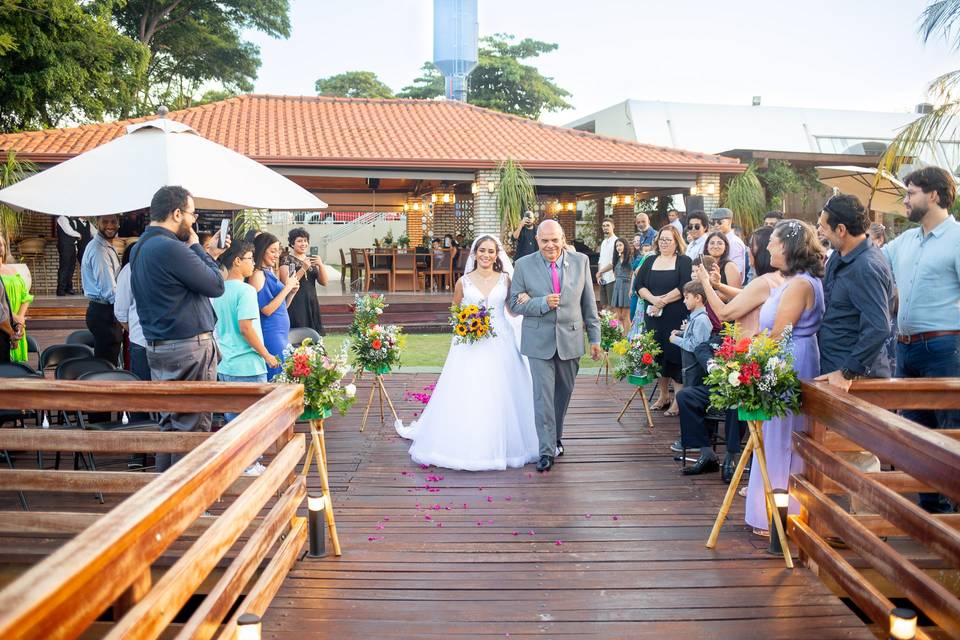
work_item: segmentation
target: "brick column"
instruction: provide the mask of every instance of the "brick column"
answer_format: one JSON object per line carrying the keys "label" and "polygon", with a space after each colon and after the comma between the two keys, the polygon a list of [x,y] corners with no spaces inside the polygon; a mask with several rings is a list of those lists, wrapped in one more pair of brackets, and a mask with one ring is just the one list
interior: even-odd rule
{"label": "brick column", "polygon": [[423,238],[426,234],[425,224],[427,220],[428,210],[422,199],[412,194],[408,194],[405,203],[404,208],[406,216],[406,231],[407,235],[410,240],[410,246],[415,247],[421,244]]}
{"label": "brick column", "polygon": [[720,194],[720,177],[718,173],[702,173],[697,175],[696,184],[696,195],[703,196],[704,206],[704,212],[709,216],[712,211],[720,206],[719,196]]}
{"label": "brick column", "polygon": [[632,194],[615,194],[616,201],[613,205],[613,214],[612,218],[615,228],[615,232],[618,237],[631,238],[635,232],[635,201]]}
{"label": "brick column", "polygon": [[473,229],[474,237],[485,234],[489,234],[500,238],[501,228],[498,206],[499,188],[499,171],[496,169],[478,170],[475,175],[475,182],[477,186],[477,191],[473,196],[474,200],[473,209]]}
{"label": "brick column", "polygon": [[431,237],[436,238],[441,238],[447,234],[455,235],[455,195],[452,189],[440,190],[438,189],[431,193],[429,201],[432,214],[432,225],[428,223],[428,232],[432,231]]}

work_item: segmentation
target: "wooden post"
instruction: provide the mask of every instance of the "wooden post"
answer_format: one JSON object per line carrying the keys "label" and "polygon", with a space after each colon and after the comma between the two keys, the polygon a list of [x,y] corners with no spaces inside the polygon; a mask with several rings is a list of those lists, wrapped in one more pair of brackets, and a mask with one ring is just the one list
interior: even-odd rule
{"label": "wooden post", "polygon": [[130,585],[120,596],[116,601],[113,606],[114,621],[118,621],[139,602],[150,590],[152,586],[152,579],[150,567],[148,567],[138,575]]}
{"label": "wooden post", "polygon": [[644,392],[643,394],[643,386],[638,385],[633,393],[626,403],[618,416],[617,421],[620,422],[634,399],[639,394],[642,401],[648,424],[648,428],[652,430],[654,425],[648,401]]}

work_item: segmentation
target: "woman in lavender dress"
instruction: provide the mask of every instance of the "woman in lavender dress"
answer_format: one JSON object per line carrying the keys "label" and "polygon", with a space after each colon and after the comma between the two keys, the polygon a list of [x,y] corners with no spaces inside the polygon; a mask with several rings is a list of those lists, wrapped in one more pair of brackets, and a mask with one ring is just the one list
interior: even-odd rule
{"label": "woman in lavender dress", "polygon": [[[791,349],[794,359],[794,368],[801,380],[809,380],[819,375],[819,352],[817,334],[824,311],[824,298],[820,279],[823,275],[822,248],[812,225],[795,220],[787,220],[779,223],[775,228],[768,246],[772,266],[779,270],[785,279],[783,284],[773,289],[760,311],[760,330],[769,330],[772,336],[778,338],[788,326],[792,327]],[[763,422],[763,440],[769,478],[773,489],[788,489],[789,475],[802,472],[802,459],[792,451],[792,432],[806,430],[807,420],[803,414],[788,414],[782,417]],[[770,535],[762,478],[755,454],[747,493],[746,520],[759,535]],[[799,505],[791,499],[790,513],[799,513]]]}

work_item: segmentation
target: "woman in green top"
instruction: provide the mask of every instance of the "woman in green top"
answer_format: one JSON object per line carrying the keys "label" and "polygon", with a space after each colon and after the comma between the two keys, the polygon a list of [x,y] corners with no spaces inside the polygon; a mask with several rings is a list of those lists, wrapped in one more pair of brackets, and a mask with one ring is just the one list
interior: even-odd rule
{"label": "woman in green top", "polygon": [[24,325],[22,336],[15,346],[11,347],[10,360],[14,362],[26,362],[28,358],[27,342],[25,327],[25,317],[30,303],[35,299],[29,292],[31,281],[30,274],[26,265],[20,264],[15,265],[8,262],[13,257],[9,254],[5,239],[0,234],[0,274],[8,299],[13,317],[12,322]]}

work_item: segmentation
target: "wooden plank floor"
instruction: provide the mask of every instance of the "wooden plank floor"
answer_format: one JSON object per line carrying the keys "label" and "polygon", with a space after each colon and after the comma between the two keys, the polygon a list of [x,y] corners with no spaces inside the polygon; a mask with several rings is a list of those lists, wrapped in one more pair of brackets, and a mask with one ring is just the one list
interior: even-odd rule
{"label": "wooden plank floor", "polygon": [[[264,638],[558,637],[701,638],[873,638],[861,622],[806,569],[787,570],[742,523],[743,500],[738,498],[716,551],[703,547],[725,487],[717,474],[682,478],[667,446],[678,436],[678,422],[656,413],[653,433],[640,424],[639,404],[620,425],[615,418],[632,388],[622,384],[596,385],[592,377],[580,376],[568,416],[564,456],[550,474],[538,475],[531,464],[524,469],[479,473],[420,468],[407,457],[407,444],[377,418],[359,434],[361,402],[346,416],[329,419],[326,430],[336,514],[344,555],[297,563],[264,617]],[[419,405],[402,399],[404,391],[420,392],[435,376],[407,374],[389,376],[386,384],[405,422],[412,418]],[[369,381],[361,383],[359,395],[365,401]]]}

